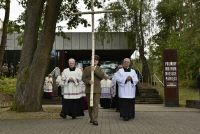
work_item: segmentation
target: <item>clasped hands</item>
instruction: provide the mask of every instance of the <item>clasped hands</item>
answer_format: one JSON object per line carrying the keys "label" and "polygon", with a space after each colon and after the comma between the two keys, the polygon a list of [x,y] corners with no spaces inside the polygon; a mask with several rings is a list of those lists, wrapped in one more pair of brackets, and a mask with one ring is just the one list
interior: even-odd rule
{"label": "clasped hands", "polygon": [[132,79],[131,75],[130,77],[129,75],[126,79],[126,81],[131,81]]}
{"label": "clasped hands", "polygon": [[73,78],[71,76],[68,80],[68,82],[75,82]]}

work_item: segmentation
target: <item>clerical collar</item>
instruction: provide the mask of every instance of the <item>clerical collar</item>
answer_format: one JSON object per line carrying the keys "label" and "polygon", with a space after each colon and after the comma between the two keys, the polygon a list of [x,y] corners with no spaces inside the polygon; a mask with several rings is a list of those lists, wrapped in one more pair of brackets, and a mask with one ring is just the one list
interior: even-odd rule
{"label": "clerical collar", "polygon": [[129,68],[123,68],[124,70],[124,72],[130,72],[132,70]]}
{"label": "clerical collar", "polygon": [[69,67],[70,71],[75,71],[75,68],[77,67],[72,67],[74,68],[70,68]]}

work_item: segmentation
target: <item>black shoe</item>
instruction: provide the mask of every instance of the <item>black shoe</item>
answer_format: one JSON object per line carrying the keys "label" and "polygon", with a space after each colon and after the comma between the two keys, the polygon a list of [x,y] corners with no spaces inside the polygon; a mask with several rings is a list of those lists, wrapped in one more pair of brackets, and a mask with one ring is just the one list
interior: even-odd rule
{"label": "black shoe", "polygon": [[76,119],[76,117],[74,116],[72,116],[72,119]]}
{"label": "black shoe", "polygon": [[90,123],[93,123],[95,121],[90,120]]}
{"label": "black shoe", "polygon": [[94,121],[93,124],[94,125],[98,126],[98,122],[96,121]]}
{"label": "black shoe", "polygon": [[128,117],[124,117],[123,119],[124,121],[128,121],[130,119]]}
{"label": "black shoe", "polygon": [[136,116],[132,116],[131,119],[134,119],[135,117]]}
{"label": "black shoe", "polygon": [[59,117],[63,117],[61,118],[66,119],[66,115],[63,113],[58,114],[61,116]]}

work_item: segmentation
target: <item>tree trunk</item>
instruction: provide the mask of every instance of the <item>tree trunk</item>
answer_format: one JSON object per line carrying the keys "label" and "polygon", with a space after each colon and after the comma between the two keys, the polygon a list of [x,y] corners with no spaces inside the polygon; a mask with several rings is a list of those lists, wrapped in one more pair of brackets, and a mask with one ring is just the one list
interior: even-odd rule
{"label": "tree trunk", "polygon": [[6,0],[5,11],[5,15],[3,23],[2,35],[0,49],[0,68],[3,63],[5,50],[7,39],[7,30],[9,21],[10,9],[10,0]]}
{"label": "tree trunk", "polygon": [[[55,32],[56,24],[58,17],[62,0],[48,0],[45,12],[45,16],[44,20],[43,29],[40,37],[39,42],[33,56],[33,59],[28,73],[26,79],[25,83],[24,84],[24,88],[20,89],[23,90],[23,97],[22,101],[19,101],[18,104],[19,110],[17,111],[32,111],[30,112],[36,111],[40,111],[42,108],[41,97],[43,92],[42,87],[45,75],[45,72],[48,65],[51,50],[52,50],[54,40],[55,36]],[[23,102],[25,99],[25,103]]]}
{"label": "tree trunk", "polygon": [[142,62],[142,68],[143,82],[148,82],[150,79],[150,73],[149,68],[146,57],[145,56],[145,50],[144,52],[145,43],[144,39],[143,26],[142,18],[143,12],[143,6],[142,8],[143,4],[143,0],[141,0],[140,3],[140,10],[139,17],[139,21],[140,33],[139,31],[140,35],[140,42],[141,42],[139,46],[139,50],[140,58]]}
{"label": "tree trunk", "polygon": [[144,50],[144,46],[141,45],[139,49],[140,58],[142,62],[142,70],[143,82],[149,82],[150,80],[150,75],[149,66],[147,60],[145,56]]}
{"label": "tree trunk", "polygon": [[25,104],[29,98],[28,94],[25,92],[31,92],[28,87],[32,85],[27,85],[28,81],[29,83],[30,71],[31,71],[30,68],[35,50],[37,46],[38,35],[39,25],[41,20],[42,12],[45,0],[28,0],[27,3],[26,17],[25,26],[24,36],[23,43],[23,47],[21,53],[20,63],[18,71],[17,81],[16,88],[16,95],[15,99],[16,105],[16,110],[19,111],[28,111],[28,110],[25,106]]}

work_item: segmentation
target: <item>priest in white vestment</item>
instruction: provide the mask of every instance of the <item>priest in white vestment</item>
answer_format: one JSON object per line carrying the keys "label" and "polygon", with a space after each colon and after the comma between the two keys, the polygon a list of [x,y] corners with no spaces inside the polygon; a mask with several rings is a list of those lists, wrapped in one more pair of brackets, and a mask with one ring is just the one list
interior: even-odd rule
{"label": "priest in white vestment", "polygon": [[112,81],[109,79],[103,79],[103,81],[102,79],[100,83],[101,85],[101,90],[100,103],[101,107],[106,108],[104,109],[109,108],[111,107],[111,100],[114,94],[113,92],[113,88]]}
{"label": "priest in white vestment", "polygon": [[119,104],[120,116],[126,121],[130,120],[130,119],[135,117],[135,101],[136,85],[138,81],[138,78],[136,73],[135,70],[134,70],[129,67],[130,65],[130,60],[129,58],[125,58],[123,61],[123,68],[119,69],[116,73],[115,75],[115,79],[118,85]]}
{"label": "priest in white vestment", "polygon": [[84,116],[83,107],[83,103],[81,98],[82,96],[82,91],[81,87],[82,87],[81,81],[82,77],[82,71],[80,68],[76,68],[75,65],[75,59],[71,58],[70,58],[68,62],[69,64],[69,68],[65,69],[64,70],[62,73],[62,79],[64,84],[63,97],[63,112],[65,112],[60,114],[60,115],[62,118],[66,118],[67,115],[72,117],[72,119],[74,119],[78,116]]}
{"label": "priest in white vestment", "polygon": [[44,93],[43,97],[47,99],[52,99],[53,95],[53,88],[52,83],[53,85],[53,79],[51,74],[49,74],[46,78],[45,76],[44,87],[43,85]]}

